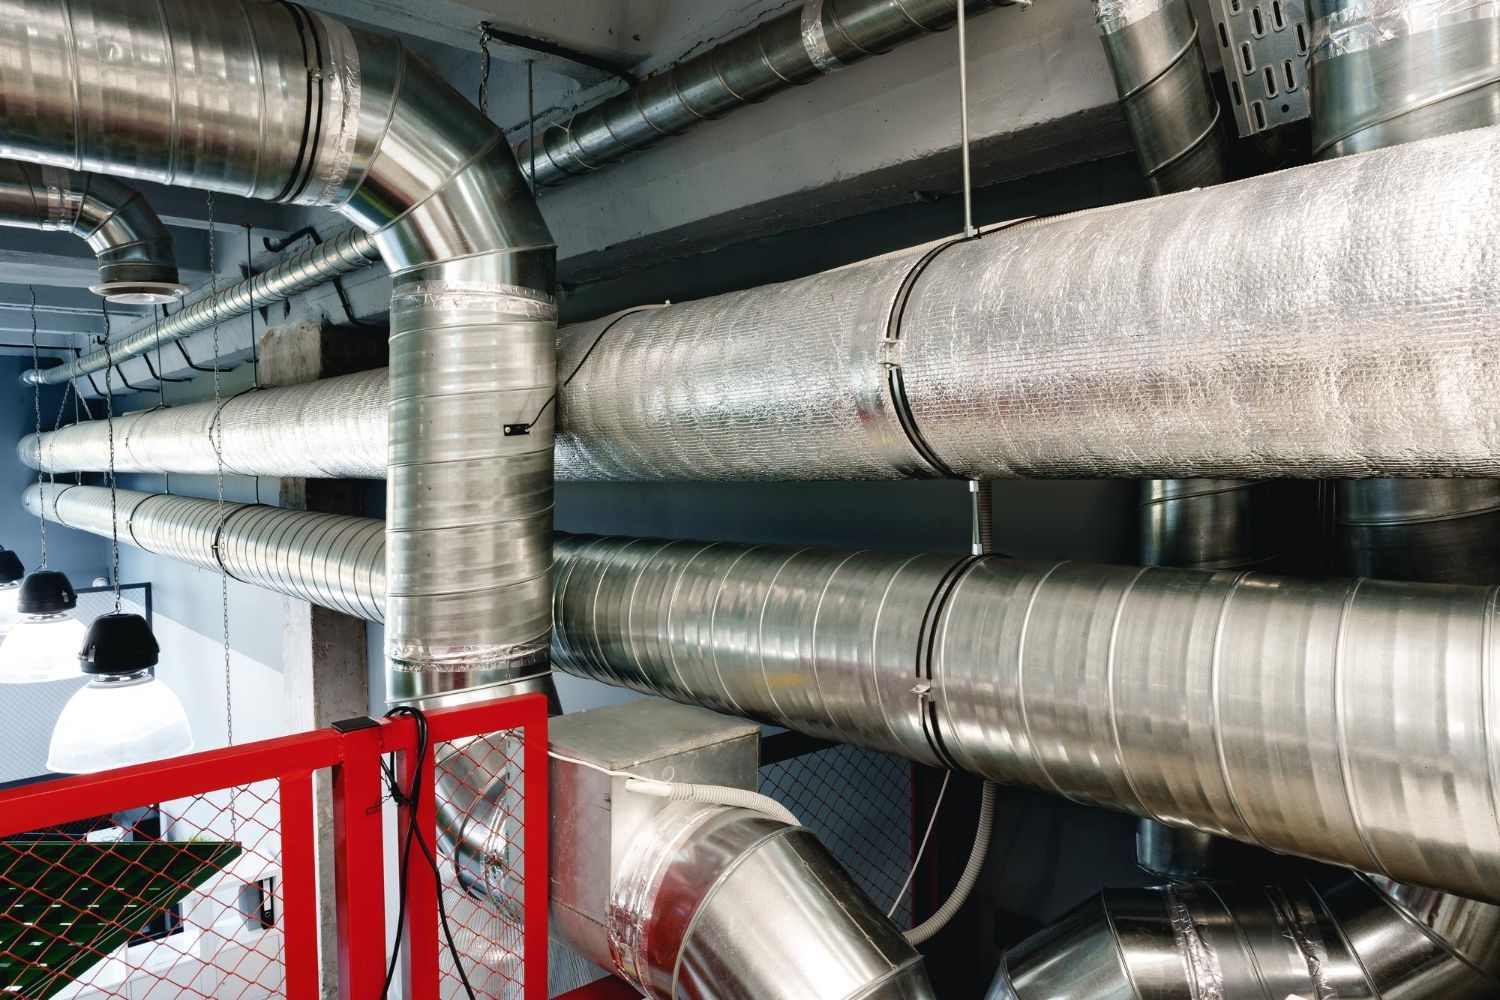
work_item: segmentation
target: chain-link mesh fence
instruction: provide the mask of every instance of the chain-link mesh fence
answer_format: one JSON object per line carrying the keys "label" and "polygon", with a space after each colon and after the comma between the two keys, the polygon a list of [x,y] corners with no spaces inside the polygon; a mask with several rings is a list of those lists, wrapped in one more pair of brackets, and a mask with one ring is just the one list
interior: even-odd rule
{"label": "chain-link mesh fence", "polygon": [[34,1000],[225,998],[256,1000],[286,996],[279,789],[273,780],[161,803],[142,803],[139,807],[16,835],[0,843],[0,994]]}

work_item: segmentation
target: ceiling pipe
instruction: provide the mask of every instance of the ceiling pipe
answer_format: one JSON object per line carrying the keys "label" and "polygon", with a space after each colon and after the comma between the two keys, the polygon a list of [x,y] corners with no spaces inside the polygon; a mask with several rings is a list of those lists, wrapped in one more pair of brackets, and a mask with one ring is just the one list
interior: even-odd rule
{"label": "ceiling pipe", "polygon": [[1438,911],[1408,902],[1423,895],[1360,876],[1343,881],[1293,879],[1282,884],[1213,884],[1106,890],[1007,952],[986,1000],[1051,1000],[1058,997],[1133,998],[1142,997],[1241,998],[1319,998],[1323,1000],[1489,1000],[1500,993],[1500,907],[1474,904],[1487,919],[1456,927]]}
{"label": "ceiling pipe", "polygon": [[289,257],[252,276],[216,291],[212,287],[202,288],[176,312],[126,333],[111,343],[110,351],[97,350],[64,364],[46,369],[29,369],[20,376],[28,384],[60,384],[86,376],[135,357],[145,355],[221,323],[279,302],[370,265],[381,259],[375,237],[358,229],[348,229],[323,243]]}
{"label": "ceiling pipe", "polygon": [[[1309,59],[1314,155],[1326,160],[1500,122],[1500,4],[1470,0],[1439,4],[1424,0],[1394,0],[1376,5],[1339,0],[1312,0],[1313,38]],[[1410,481],[1376,479],[1336,483],[1336,563],[1341,571],[1384,578],[1459,583],[1490,583],[1500,580],[1500,479]]]}
{"label": "ceiling pipe", "polygon": [[[529,138],[515,145],[516,159],[538,186],[553,186],[598,170],[656,142],[769,97],[925,35],[947,29],[956,22],[956,0],[800,0],[791,8],[686,60],[659,71],[628,90],[574,114],[568,122],[545,125],[533,144]],[[972,17],[998,6],[1029,5],[1030,0],[963,0],[967,14]]]}
{"label": "ceiling pipe", "polygon": [[550,619],[552,409],[555,246],[501,131],[395,39],[353,27],[285,1],[225,0],[209,9],[193,0],[26,0],[0,0],[0,155],[272,200],[333,208],[370,235],[392,274],[387,546],[387,695],[398,702],[546,677]]}
{"label": "ceiling pipe", "polygon": [[[581,676],[979,775],[1445,891],[1500,901],[1500,831],[1493,810],[1497,748],[1488,719],[1499,717],[1500,589],[1365,581],[1304,581],[1256,575],[1015,560],[558,536],[553,654],[559,667]],[[378,621],[383,583],[380,521],[247,506],[230,512],[215,556],[216,502],[122,491],[118,536],[128,544],[203,566],[222,566],[237,579]],[[67,526],[107,535],[110,525],[107,488],[35,485],[25,493],[26,509]]]}
{"label": "ceiling pipe", "polygon": [[70,233],[86,241],[96,255],[100,281],[89,289],[111,302],[126,304],[156,304],[177,300],[187,289],[180,283],[171,234],[137,190],[112,178],[59,168],[0,159],[0,226]]}
{"label": "ceiling pipe", "polygon": [[[559,369],[565,373],[555,474],[561,479],[704,480],[895,478],[952,472],[965,477],[1500,475],[1499,273],[1488,263],[1500,255],[1500,129],[1489,128],[1195,191],[990,232],[979,239],[871,260],[808,278],[569,326],[559,341]],[[383,462],[381,374],[371,374],[227,403],[222,423],[231,467],[249,475],[362,475]],[[125,431],[121,469],[168,472],[213,461],[201,412],[185,408],[142,416]],[[58,470],[104,466],[103,432],[84,426],[47,439]],[[495,411],[473,416],[489,431],[512,419]],[[21,452],[36,463],[34,439]]]}

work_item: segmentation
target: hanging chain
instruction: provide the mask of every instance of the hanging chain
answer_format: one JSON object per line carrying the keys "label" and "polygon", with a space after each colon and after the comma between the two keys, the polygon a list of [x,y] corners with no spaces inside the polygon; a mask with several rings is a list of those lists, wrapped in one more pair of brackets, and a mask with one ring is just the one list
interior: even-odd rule
{"label": "hanging chain", "polygon": [[[158,376],[158,389],[159,403],[162,409],[169,409],[169,404],[165,397],[165,387],[167,382],[161,356],[162,344],[162,338],[158,336],[155,343],[156,363],[156,368]],[[170,472],[163,472],[163,492],[170,495],[171,489]],[[162,308],[163,320],[167,315],[166,308],[164,304]]]}
{"label": "hanging chain", "polygon": [[[220,355],[220,325],[216,321],[212,327],[213,379],[215,410],[210,436],[216,459],[216,486],[220,537],[222,534],[226,511],[223,451],[223,431],[221,418],[223,401]],[[232,695],[232,652],[230,630],[228,575],[221,556],[216,552],[216,560],[219,564],[221,583],[221,625],[223,641],[223,668],[227,745],[234,746]],[[208,250],[210,274],[210,296],[217,296],[217,273],[216,233],[213,196],[211,191],[207,197]],[[231,824],[237,824],[234,806],[235,792],[231,790]]]}
{"label": "hanging chain", "polygon": [[115,442],[113,419],[113,396],[112,377],[114,368],[111,351],[111,329],[107,298],[101,304],[103,323],[103,348],[105,355],[106,420],[108,449],[108,462],[107,471],[110,494],[112,560],[112,581],[114,601],[114,614],[121,614],[120,568],[120,550],[118,530],[118,507]]}
{"label": "hanging chain", "polygon": [[[29,311],[30,319],[32,363],[33,371],[39,370],[39,357],[37,311],[36,295],[34,285],[28,285],[30,301]],[[46,531],[46,511],[43,503],[42,515],[39,519],[40,541],[40,568],[45,570],[48,566],[48,555]],[[40,399],[41,391],[40,381],[33,381],[33,404],[36,433],[39,447],[42,430]]]}
{"label": "hanging chain", "polygon": [[[246,267],[246,281],[247,293],[250,309],[249,316],[252,369],[252,384],[254,389],[259,389],[258,346],[255,317],[255,303],[253,291],[253,282],[255,275],[253,269],[253,256],[252,227],[245,223],[246,247],[247,256]],[[254,478],[254,495],[257,506],[261,503],[260,478],[258,473]],[[218,460],[222,466],[222,457]]]}

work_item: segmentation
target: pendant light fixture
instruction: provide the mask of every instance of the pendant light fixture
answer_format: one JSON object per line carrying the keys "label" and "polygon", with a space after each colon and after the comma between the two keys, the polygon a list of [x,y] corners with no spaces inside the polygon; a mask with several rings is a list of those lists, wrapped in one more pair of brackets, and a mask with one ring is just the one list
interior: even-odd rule
{"label": "pendant light fixture", "polygon": [[112,388],[108,312],[106,304],[104,346],[106,354],[106,419],[108,423],[114,611],[94,620],[75,655],[83,673],[93,678],[67,702],[53,730],[47,761],[49,770],[64,773],[86,773],[151,761],[188,752],[193,747],[189,723],[181,702],[165,683],[154,677],[160,646],[143,616],[123,612],[120,588],[120,555],[112,412]]}
{"label": "pendant light fixture", "polygon": [[[70,679],[78,676],[77,650],[84,634],[84,627],[70,615],[77,605],[76,592],[65,574],[49,569],[45,515],[39,521],[41,568],[24,578],[16,593],[16,610],[19,617],[0,640],[0,683],[36,683]],[[31,344],[33,365],[39,365],[35,289],[30,289]],[[33,405],[37,434],[42,432],[39,384],[33,384]],[[18,558],[10,569],[19,569]]]}
{"label": "pendant light fixture", "polygon": [[17,554],[0,546],[0,641],[20,619],[18,608],[19,591],[21,582],[24,578],[24,568]]}
{"label": "pendant light fixture", "polygon": [[193,746],[189,722],[179,698],[153,673],[159,657],[159,646],[146,620],[139,615],[117,612],[99,617],[88,630],[79,659],[84,673],[94,678],[67,702],[54,728],[47,758],[48,770],[63,773],[86,773],[152,761],[189,752]]}

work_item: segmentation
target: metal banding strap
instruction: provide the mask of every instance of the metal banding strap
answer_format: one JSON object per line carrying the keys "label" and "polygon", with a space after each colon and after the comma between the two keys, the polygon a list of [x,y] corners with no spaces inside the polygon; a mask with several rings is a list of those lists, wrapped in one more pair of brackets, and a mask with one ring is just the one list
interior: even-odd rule
{"label": "metal banding strap", "polygon": [[958,771],[963,769],[948,751],[942,736],[936,700],[932,695],[934,648],[936,643],[937,629],[943,618],[944,609],[958,585],[971,570],[986,558],[1004,558],[972,555],[956,561],[944,574],[931,595],[920,624],[915,665],[916,678],[914,692],[918,696],[919,711],[924,737],[936,757],[947,767]]}

